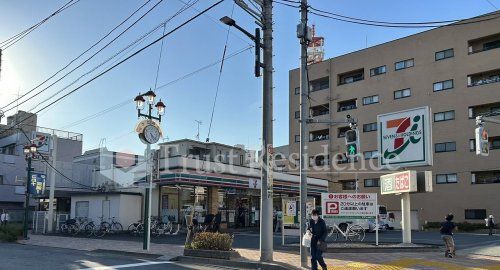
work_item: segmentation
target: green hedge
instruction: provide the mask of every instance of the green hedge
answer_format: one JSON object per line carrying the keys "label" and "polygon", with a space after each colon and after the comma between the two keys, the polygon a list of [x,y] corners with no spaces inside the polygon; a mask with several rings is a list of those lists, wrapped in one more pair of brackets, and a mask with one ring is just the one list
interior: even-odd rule
{"label": "green hedge", "polygon": [[192,249],[213,250],[230,251],[232,248],[233,241],[232,237],[228,234],[208,232],[197,233],[192,242],[190,247],[186,247]]}
{"label": "green hedge", "polygon": [[[475,223],[463,222],[461,223],[454,223],[458,226],[458,230],[461,231],[467,232],[484,229],[488,229],[488,227],[486,227],[484,222],[482,223]],[[428,223],[424,225],[424,229],[438,229],[442,226],[441,225],[442,222],[426,222]],[[498,229],[498,224],[496,226]]]}
{"label": "green hedge", "polygon": [[10,224],[6,226],[0,226],[0,242],[13,242],[17,240],[19,236],[23,236],[23,229],[22,225],[16,224]]}

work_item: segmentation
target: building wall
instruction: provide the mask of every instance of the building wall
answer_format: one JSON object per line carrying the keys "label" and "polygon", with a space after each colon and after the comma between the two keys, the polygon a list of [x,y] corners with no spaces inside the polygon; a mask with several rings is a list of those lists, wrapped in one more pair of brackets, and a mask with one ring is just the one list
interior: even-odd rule
{"label": "building wall", "polygon": [[98,194],[96,195],[77,195],[71,196],[71,218],[75,218],[76,210],[76,203],[88,201],[89,203],[89,213],[88,218],[92,220],[98,224],[103,214],[103,201],[108,200],[110,201],[110,218],[115,217],[123,226],[125,230],[130,223],[137,222],[141,217],[141,196],[121,194],[102,195]]}
{"label": "building wall", "polygon": [[[497,202],[500,191],[500,184],[472,184],[471,172],[480,171],[499,170],[500,150],[492,150],[489,157],[478,157],[469,148],[469,140],[474,138],[475,119],[469,119],[469,107],[500,102],[500,82],[468,87],[468,75],[500,69],[500,48],[469,54],[469,42],[480,38],[500,34],[500,18],[476,23],[442,27],[327,60],[309,67],[309,81],[325,77],[329,77],[329,88],[310,93],[312,105],[329,104],[331,113],[314,118],[334,121],[345,120],[348,114],[356,119],[360,130],[361,152],[377,150],[377,132],[363,132],[363,124],[376,122],[377,115],[422,106],[429,106],[433,113],[455,110],[455,120],[432,122],[433,143],[456,141],[456,151],[433,154],[434,166],[411,168],[418,170],[433,170],[434,193],[412,195],[412,209],[419,211],[420,219],[430,221],[440,221],[448,212],[453,212],[459,221],[465,221],[465,209],[486,209],[487,214],[500,215],[500,209]],[[330,160],[330,164],[335,164],[336,168],[327,167],[325,171],[317,170],[310,175],[330,180],[330,191],[354,192],[350,190],[343,190],[340,181],[355,179],[355,171],[358,171],[360,192],[379,192],[379,187],[364,188],[364,179],[375,178],[386,172],[360,171],[361,162],[346,164],[336,164],[336,160]],[[332,157],[336,154],[346,152],[344,138],[338,138],[338,128],[348,125],[308,124],[309,131],[329,129],[329,139],[308,143],[310,156],[324,152]],[[298,153],[300,144],[295,141],[295,135],[299,135],[299,121],[295,117],[295,111],[299,110],[299,95],[295,95],[295,88],[300,85],[299,69],[290,70],[289,79],[289,129],[290,153]],[[339,75],[359,69],[364,69],[364,79],[353,83],[339,85]],[[399,197],[394,195],[380,196],[379,202],[387,205],[389,210],[400,210]],[[436,184],[435,175],[457,173],[458,183]],[[357,109],[337,112],[338,102],[357,98]],[[454,89],[433,92],[433,83],[453,79]],[[414,66],[406,69],[395,71],[395,62],[414,58]],[[435,52],[454,48],[454,57],[436,61]],[[406,88],[411,88],[411,97],[394,100],[394,91]],[[370,68],[386,65],[386,74],[370,77]],[[500,136],[500,125],[486,124],[491,137]],[[362,98],[378,94],[379,102],[375,104],[363,105]],[[347,174],[345,169],[350,166],[355,166]],[[466,220],[473,222],[482,220]],[[376,159],[371,162],[377,163]]]}

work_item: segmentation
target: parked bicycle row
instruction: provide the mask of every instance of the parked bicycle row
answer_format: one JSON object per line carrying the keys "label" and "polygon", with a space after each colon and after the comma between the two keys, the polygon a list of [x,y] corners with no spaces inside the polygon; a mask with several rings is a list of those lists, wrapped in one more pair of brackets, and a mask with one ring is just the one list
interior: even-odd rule
{"label": "parked bicycle row", "polygon": [[116,221],[115,217],[110,218],[108,221],[104,221],[104,217],[99,217],[99,222],[95,222],[88,218],[78,217],[80,218],[70,219],[60,225],[60,232],[64,234],[75,236],[80,234],[89,237],[94,236],[98,237],[102,237],[107,234],[112,233],[118,233],[123,231],[123,227],[120,222]]}

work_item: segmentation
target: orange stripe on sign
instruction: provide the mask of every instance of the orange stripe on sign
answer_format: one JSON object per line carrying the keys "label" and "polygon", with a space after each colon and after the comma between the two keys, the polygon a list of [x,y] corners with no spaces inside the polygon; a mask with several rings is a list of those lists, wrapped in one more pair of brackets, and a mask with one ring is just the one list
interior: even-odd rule
{"label": "orange stripe on sign", "polygon": [[386,122],[387,128],[392,128],[397,127],[407,118],[402,118],[398,119],[390,120]]}

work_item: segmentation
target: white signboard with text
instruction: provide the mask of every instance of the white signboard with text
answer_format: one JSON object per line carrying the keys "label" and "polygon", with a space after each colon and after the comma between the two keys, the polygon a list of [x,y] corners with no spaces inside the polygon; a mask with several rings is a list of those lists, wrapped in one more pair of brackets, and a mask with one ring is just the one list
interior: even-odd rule
{"label": "white signboard with text", "polygon": [[321,198],[323,217],[327,223],[335,223],[339,221],[362,219],[376,219],[378,214],[377,207],[377,193],[322,193]]}
{"label": "white signboard with text", "polygon": [[432,165],[432,151],[430,111],[429,107],[426,106],[407,110],[379,115],[377,117],[378,131],[378,150],[380,155],[379,160],[379,165],[383,167],[391,166],[396,167],[403,167]]}

